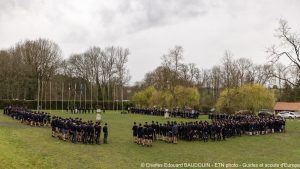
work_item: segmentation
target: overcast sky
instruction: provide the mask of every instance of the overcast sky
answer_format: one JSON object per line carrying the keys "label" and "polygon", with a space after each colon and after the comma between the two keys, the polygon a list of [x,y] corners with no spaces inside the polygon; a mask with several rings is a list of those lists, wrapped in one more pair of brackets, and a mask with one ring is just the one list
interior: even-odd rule
{"label": "overcast sky", "polygon": [[185,63],[193,62],[197,64],[199,68],[209,68],[219,63],[224,54],[225,50],[231,51],[235,57],[244,57],[251,58],[256,63],[264,63],[267,57],[266,48],[276,42],[274,31],[278,25],[278,20],[282,18],[286,19],[294,30],[300,32],[300,0],[222,0],[218,1],[210,0],[0,0],[0,48],[8,48],[20,40],[42,38],[46,38],[54,41],[59,44],[63,52],[63,57],[67,58],[72,53],[83,52],[91,46],[98,46],[102,47],[116,45],[129,48],[131,52],[128,65],[132,78],[131,83],[142,80],[145,74],[158,66],[161,62],[161,56],[176,45],[181,45],[184,49]]}

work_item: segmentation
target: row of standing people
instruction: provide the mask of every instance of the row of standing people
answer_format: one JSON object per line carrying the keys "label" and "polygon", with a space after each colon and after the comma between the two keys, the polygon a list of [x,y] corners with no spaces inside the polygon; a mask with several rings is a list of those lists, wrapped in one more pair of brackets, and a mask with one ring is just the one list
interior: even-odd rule
{"label": "row of standing people", "polygon": [[276,132],[280,133],[285,131],[285,120],[281,118],[269,117],[263,117],[263,118],[252,116],[246,116],[241,120],[231,119],[213,120],[209,123],[208,121],[182,122],[178,123],[175,121],[164,123],[153,122],[153,120],[151,124],[146,123],[144,124],[140,123],[138,124],[135,122],[132,128],[134,141],[135,142],[141,145],[152,146],[152,142],[156,140],[160,140],[171,143],[177,143],[177,139],[190,141],[193,140],[201,140],[207,143],[209,140],[216,141],[226,140],[226,138],[245,135],[263,135]]}
{"label": "row of standing people", "polygon": [[100,139],[101,135],[101,132],[103,132],[103,143],[106,144],[108,139],[108,126],[106,122],[102,128],[101,123],[101,121],[96,121],[95,124],[91,121],[87,121],[87,122],[81,120],[83,119],[79,118],[65,118],[54,116],[51,122],[52,134],[53,137],[56,137],[60,139],[65,141],[69,140],[73,143],[94,144],[94,143],[98,144],[102,144]]}
{"label": "row of standing people", "polygon": [[[208,118],[212,120],[221,120],[228,119],[241,120],[245,118],[248,118],[250,116],[256,116],[253,114],[234,114],[218,113],[208,113]],[[274,117],[274,115],[270,116],[272,115],[269,116]],[[263,117],[265,116],[260,116]]]}
{"label": "row of standing people", "polygon": [[4,108],[3,114],[9,116],[26,124],[33,126],[45,126],[50,127],[51,125],[52,131],[52,136],[60,139],[65,141],[69,140],[73,143],[81,142],[85,144],[100,144],[101,142],[100,140],[101,132],[103,132],[103,143],[107,143],[108,137],[108,126],[106,122],[102,128],[101,123],[101,117],[98,121],[97,118],[95,124],[91,121],[84,122],[79,118],[65,118],[57,116],[52,116],[48,113],[42,112],[37,111],[37,112],[32,111],[26,108],[20,107],[8,106]]}
{"label": "row of standing people", "polygon": [[14,119],[21,121],[23,123],[33,126],[45,126],[49,127],[50,125],[51,120],[51,116],[49,113],[37,111],[32,111],[28,109],[21,107],[17,107],[7,106],[9,107],[5,107],[3,112],[5,116],[6,114]]}
{"label": "row of standing people", "polygon": [[176,117],[185,118],[198,119],[199,115],[200,115],[199,112],[198,112],[194,110],[183,110],[177,109],[169,111],[168,109],[158,108],[136,108],[132,107],[128,109],[128,112],[134,114],[150,115],[159,116],[165,116],[166,114],[166,113],[171,117]]}
{"label": "row of standing people", "polygon": [[[97,111],[101,109],[97,109],[96,107],[67,107],[65,111],[67,112],[65,113],[78,114],[93,113],[98,113]],[[104,109],[100,111],[105,112],[105,109]]]}

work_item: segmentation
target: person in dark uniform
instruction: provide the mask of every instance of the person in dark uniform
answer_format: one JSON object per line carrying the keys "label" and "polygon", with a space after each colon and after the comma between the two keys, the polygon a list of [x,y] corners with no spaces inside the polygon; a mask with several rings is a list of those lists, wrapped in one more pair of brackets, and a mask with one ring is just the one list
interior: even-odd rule
{"label": "person in dark uniform", "polygon": [[95,134],[95,140],[96,144],[100,144],[100,140],[101,130],[101,126],[99,122],[96,122],[95,126],[94,124]]}
{"label": "person in dark uniform", "polygon": [[67,138],[68,126],[66,123],[66,120],[62,120],[62,126],[63,136],[62,137],[65,142]]}
{"label": "person in dark uniform", "polygon": [[152,147],[154,135],[154,130],[150,124],[148,127],[148,146]]}
{"label": "person in dark uniform", "polygon": [[72,123],[71,121],[70,126],[71,139],[72,143],[76,143],[77,139],[76,140],[77,132],[76,134],[77,130],[76,127],[76,123]]}
{"label": "person in dark uniform", "polygon": [[143,135],[143,130],[142,125],[143,124],[139,123],[138,132],[138,144],[140,145],[144,144],[142,143]]}
{"label": "person in dark uniform", "polygon": [[170,143],[172,142],[172,136],[173,138],[172,131],[172,127],[169,121],[168,120],[167,129],[167,142]]}
{"label": "person in dark uniform", "polygon": [[177,144],[178,131],[178,127],[176,121],[172,127],[172,137],[173,135],[172,142],[175,144]]}
{"label": "person in dark uniform", "polygon": [[148,146],[148,127],[147,122],[146,122],[143,128],[143,137],[142,146],[146,146],[144,145]]}
{"label": "person in dark uniform", "polygon": [[207,122],[205,122],[203,128],[203,134],[202,138],[203,136],[203,141],[206,142],[208,142],[208,133],[209,131]]}
{"label": "person in dark uniform", "polygon": [[156,126],[153,120],[151,126],[152,130],[153,129],[152,133],[153,131],[152,136],[153,134],[152,141],[156,140]]}
{"label": "person in dark uniform", "polygon": [[77,142],[81,142],[82,141],[81,137],[82,139],[82,134],[81,121],[79,121],[78,123],[77,121],[76,128],[76,133],[77,135],[76,136]]}
{"label": "person in dark uniform", "polygon": [[136,143],[138,142],[138,137],[137,139],[138,133],[138,125],[137,127],[136,122],[134,122],[134,124],[132,128],[133,134],[133,142]]}
{"label": "person in dark uniform", "polygon": [[109,143],[107,142],[108,138],[108,127],[106,122],[103,128],[104,138],[104,144],[105,144]]}
{"label": "person in dark uniform", "polygon": [[82,127],[81,125],[82,131],[82,140],[83,144],[87,144],[88,140],[88,127],[86,123],[87,122],[83,122]]}
{"label": "person in dark uniform", "polygon": [[90,144],[94,144],[94,140],[95,140],[94,136],[95,134],[95,130],[93,124],[92,120],[91,122],[90,120],[89,127],[89,142]]}
{"label": "person in dark uniform", "polygon": [[222,132],[222,128],[220,123],[219,123],[217,124],[216,125],[216,131],[217,137],[217,141],[221,141]]}
{"label": "person in dark uniform", "polygon": [[159,137],[159,132],[160,134],[159,128],[159,124],[157,121],[154,128],[154,140],[157,140]]}
{"label": "person in dark uniform", "polygon": [[56,121],[56,116],[54,116],[51,122],[52,133],[52,137],[56,137],[56,126],[57,128],[56,124],[57,126]]}
{"label": "person in dark uniform", "polygon": [[224,141],[226,140],[227,130],[226,126],[224,123],[221,130],[222,134],[222,137]]}

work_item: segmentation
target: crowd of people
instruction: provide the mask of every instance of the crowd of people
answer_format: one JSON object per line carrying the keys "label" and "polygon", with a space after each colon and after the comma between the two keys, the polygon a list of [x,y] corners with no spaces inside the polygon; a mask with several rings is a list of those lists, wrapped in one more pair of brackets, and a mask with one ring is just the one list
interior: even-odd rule
{"label": "crowd of people", "polygon": [[81,118],[65,118],[57,116],[52,116],[48,113],[36,111],[32,111],[26,108],[20,107],[8,106],[4,108],[4,113],[2,114],[9,116],[26,124],[39,127],[41,126],[52,127],[52,137],[56,137],[62,140],[66,141],[68,140],[74,143],[80,142],[84,144],[101,144],[100,137],[103,131],[103,143],[106,144],[108,139],[108,126],[106,122],[102,128],[101,124],[101,120],[96,120],[95,124],[91,121],[84,122]]}
{"label": "crowd of people", "polygon": [[107,145],[108,131],[108,126],[106,122],[102,129],[101,122],[99,121],[98,120],[95,124],[91,121],[84,122],[81,118],[65,118],[54,116],[51,122],[52,134],[53,137],[56,137],[64,141],[69,140],[73,143],[81,142],[84,144],[101,144],[100,138],[101,134],[102,130],[103,132],[103,143]]}
{"label": "crowd of people", "polygon": [[161,140],[170,143],[177,143],[177,139],[184,140],[189,140],[187,141],[198,140],[208,142],[209,140],[216,141],[226,140],[226,138],[245,135],[263,135],[278,132],[278,133],[285,132],[285,120],[282,118],[271,116],[273,117],[260,117],[252,115],[229,115],[231,116],[224,115],[226,116],[219,116],[218,119],[212,119],[211,122],[205,121],[183,122],[169,121],[166,123],[160,123],[152,121],[151,125],[146,122],[145,124],[139,123],[138,125],[135,121],[132,129],[134,142],[140,145],[145,146],[152,146],[152,142],[156,140]]}
{"label": "crowd of people", "polygon": [[51,115],[49,113],[37,111],[36,112],[22,107],[13,107],[9,106],[4,108],[4,115],[7,115],[13,118],[14,119],[21,121],[21,123],[24,123],[33,126],[50,126],[51,119]]}
{"label": "crowd of people", "polygon": [[198,119],[199,115],[199,112],[196,111],[191,109],[182,110],[178,109],[171,110],[160,108],[136,108],[132,107],[128,109],[128,112],[134,114],[150,115],[159,116],[165,116],[167,113],[169,117],[176,117],[185,118]]}
{"label": "crowd of people", "polygon": [[223,120],[227,119],[240,120],[253,116],[255,114],[232,114],[218,113],[214,113],[210,112],[212,113],[208,113],[208,119],[213,120]]}
{"label": "crowd of people", "polygon": [[[278,133],[285,132],[285,119],[280,117],[270,116],[265,117],[253,115],[238,115],[218,114],[214,113],[207,116],[210,121],[198,121],[186,122],[168,121],[165,123],[161,123],[152,121],[151,123],[145,122],[144,124],[135,122],[132,128],[133,136],[133,141],[139,145],[151,147],[154,140],[161,140],[170,143],[177,143],[178,139],[187,141],[198,140],[208,142],[209,140],[216,141],[226,140],[227,138],[245,135],[263,135],[276,132]],[[102,127],[100,118],[94,123],[91,121],[84,121],[80,118],[65,118],[56,116],[52,116],[48,113],[44,112],[34,111],[21,107],[15,107],[9,106],[4,108],[4,114],[31,126],[51,126],[52,130],[52,136],[60,139],[66,141],[68,140],[73,143],[94,144],[101,144],[100,138],[103,131],[103,143],[107,143],[108,133],[108,127],[107,123]],[[163,110],[149,109],[138,109],[132,108],[128,110],[132,113],[158,115],[165,113]],[[170,116],[177,117],[174,114]]]}
{"label": "crowd of people", "polygon": [[[97,113],[97,110],[99,110],[95,107],[82,107],[78,106],[80,107],[67,107],[66,109],[66,113],[77,114],[93,113]],[[105,112],[105,109],[101,110],[104,112]]]}

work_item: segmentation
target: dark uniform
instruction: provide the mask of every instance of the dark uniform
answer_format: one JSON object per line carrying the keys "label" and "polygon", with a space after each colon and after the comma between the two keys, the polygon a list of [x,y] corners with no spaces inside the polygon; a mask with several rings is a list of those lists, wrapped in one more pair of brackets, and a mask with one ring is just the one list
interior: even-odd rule
{"label": "dark uniform", "polygon": [[96,136],[95,140],[96,144],[100,144],[100,140],[101,130],[101,125],[98,123],[96,123],[94,127],[95,131],[95,138]]}
{"label": "dark uniform", "polygon": [[104,128],[103,126],[104,140],[104,144],[107,144],[108,134],[108,129],[107,124],[106,122]]}

